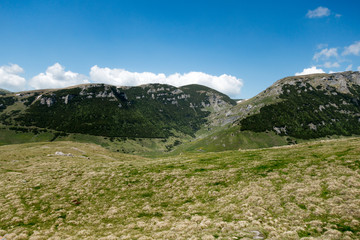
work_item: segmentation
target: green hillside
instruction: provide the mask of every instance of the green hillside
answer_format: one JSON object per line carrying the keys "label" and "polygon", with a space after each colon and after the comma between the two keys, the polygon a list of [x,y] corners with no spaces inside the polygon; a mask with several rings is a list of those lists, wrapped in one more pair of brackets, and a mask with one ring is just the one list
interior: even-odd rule
{"label": "green hillside", "polygon": [[213,153],[184,154],[167,158],[150,159],[111,152],[96,145],[67,142],[37,143],[0,146],[0,235],[8,239],[168,239],[253,239],[257,236],[261,239],[360,239],[359,201],[360,197],[360,138],[347,138],[338,140],[322,141],[268,149],[232,151]]}
{"label": "green hillside", "polygon": [[218,151],[276,146],[290,144],[307,140],[321,138],[330,138],[342,136],[360,135],[360,72],[344,72],[331,74],[317,74],[284,78],[276,82],[271,86],[251,99],[242,101],[232,108],[222,110],[210,116],[205,126],[213,132],[209,135],[195,141],[188,149],[195,149],[207,151]]}
{"label": "green hillside", "polygon": [[19,93],[15,96],[0,98],[3,113],[0,117],[0,121],[6,126],[35,127],[54,130],[66,133],[79,133],[98,136],[132,138],[168,138],[175,134],[179,135],[183,134],[191,136],[207,121],[206,117],[212,112],[235,104],[230,98],[212,89],[196,85],[177,88],[168,85],[154,84],[135,87],[118,87],[101,84],[92,84],[57,90],[44,90]]}
{"label": "green hillside", "polygon": [[0,95],[4,95],[12,93],[10,91],[0,88]]}
{"label": "green hillside", "polygon": [[[253,115],[243,119],[239,123],[242,130],[249,130],[257,132],[274,131],[281,135],[285,135],[303,139],[308,139],[336,135],[345,135],[360,134],[360,84],[352,80],[358,80],[359,76],[357,73],[356,78],[349,76],[344,79],[335,74],[326,76],[322,75],[311,79],[298,78],[294,77],[291,85],[287,82],[281,85],[281,93],[278,97],[281,101],[267,105],[261,108],[259,113]],[[322,82],[317,84],[317,80],[322,77]]]}
{"label": "green hillside", "polygon": [[221,130],[202,138],[197,139],[187,143],[179,147],[175,151],[175,153],[186,151],[195,152],[218,152],[230,150],[245,149],[253,149],[271,147],[276,146],[280,146],[290,144],[294,144],[296,140],[286,137],[277,135],[273,132],[263,132],[243,131],[238,127],[234,127],[222,130]]}

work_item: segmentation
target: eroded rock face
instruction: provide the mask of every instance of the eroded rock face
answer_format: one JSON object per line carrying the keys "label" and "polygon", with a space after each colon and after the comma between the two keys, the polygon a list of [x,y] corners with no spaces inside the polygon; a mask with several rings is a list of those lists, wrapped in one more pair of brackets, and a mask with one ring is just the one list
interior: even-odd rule
{"label": "eroded rock face", "polygon": [[74,98],[74,95],[71,95],[69,94],[64,97],[61,98],[64,99],[64,103],[67,104]]}
{"label": "eroded rock face", "polygon": [[219,111],[225,107],[229,107],[231,105],[227,103],[221,98],[221,97],[215,94],[211,94],[213,95],[210,95],[208,99],[209,103],[209,104],[215,111]]}
{"label": "eroded rock face", "polygon": [[[360,72],[355,72],[349,71],[347,72],[336,73],[330,74],[318,74],[290,77],[279,80],[278,82],[274,84],[274,87],[278,86],[282,86],[284,84],[295,85],[300,83],[300,87],[305,86],[306,83],[310,84],[314,89],[307,89],[311,91],[317,89],[325,90],[330,91],[335,89],[335,92],[340,93],[347,94],[351,94],[351,91],[349,89],[355,85],[360,85]],[[273,86],[268,89],[272,90]]]}
{"label": "eroded rock face", "polygon": [[40,104],[45,105],[45,104],[49,107],[51,107],[56,101],[56,100],[53,96],[51,97],[42,97],[40,100]]}
{"label": "eroded rock face", "polygon": [[349,89],[354,85],[360,85],[360,72],[345,72],[330,74],[316,74],[299,76],[289,77],[284,78],[276,82],[271,86],[257,96],[266,97],[271,97],[281,95],[283,92],[282,86],[286,84],[291,85],[297,85],[301,88],[306,86],[306,83],[310,84],[313,88],[305,89],[305,91],[313,91],[316,89],[326,90],[330,92],[334,89],[337,91],[328,94],[337,94],[336,92],[340,93],[349,94],[351,93]]}

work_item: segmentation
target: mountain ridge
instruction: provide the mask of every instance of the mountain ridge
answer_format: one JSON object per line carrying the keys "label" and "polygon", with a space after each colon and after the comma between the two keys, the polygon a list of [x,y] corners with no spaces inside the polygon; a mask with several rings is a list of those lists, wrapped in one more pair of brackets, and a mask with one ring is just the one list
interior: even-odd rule
{"label": "mountain ridge", "polygon": [[12,92],[5,89],[0,88],[0,95],[4,95],[9,94]]}
{"label": "mountain ridge", "polygon": [[[248,135],[248,131],[260,134],[254,141],[258,141],[260,145],[269,146],[267,140],[261,145],[261,138],[268,139],[270,132],[275,133],[278,139],[274,142],[275,146],[278,144],[292,144],[296,142],[310,139],[335,136],[347,136],[360,133],[360,72],[347,71],[347,72],[328,74],[315,74],[282,78],[266,89],[254,97],[242,102],[231,108],[217,113],[216,117],[207,123],[209,127],[220,128],[219,132],[216,132],[202,139],[203,150],[214,151],[230,150],[245,147],[248,145],[241,140],[244,136]],[[245,142],[250,140],[248,137]]]}
{"label": "mountain ridge", "polygon": [[[5,125],[18,125],[26,127],[32,126],[51,129],[67,133],[80,133],[112,137],[127,137],[166,138],[177,133],[192,135],[199,129],[211,111],[216,111],[237,104],[227,96],[213,89],[198,85],[190,85],[177,88],[173,86],[164,84],[150,84],[132,87],[121,87],[105,84],[83,84],[60,89],[48,89],[25,91],[8,95],[0,99],[4,102],[0,121]],[[19,104],[18,108],[13,107]]]}
{"label": "mountain ridge", "polygon": [[[179,87],[163,84],[148,84],[132,87],[123,87],[105,84],[83,84],[61,89],[47,89],[7,94],[0,98],[0,121],[4,127],[17,129],[26,128],[52,129],[65,136],[70,133],[88,134],[96,136],[109,137],[118,141],[125,138],[138,139],[163,139],[163,149],[183,151],[218,151],[248,148],[269,147],[290,144],[309,139],[335,136],[360,134],[360,72],[347,71],[340,73],[293,76],[282,78],[254,97],[237,103],[224,94],[204,86],[193,84]],[[144,145],[136,140],[138,145]]]}

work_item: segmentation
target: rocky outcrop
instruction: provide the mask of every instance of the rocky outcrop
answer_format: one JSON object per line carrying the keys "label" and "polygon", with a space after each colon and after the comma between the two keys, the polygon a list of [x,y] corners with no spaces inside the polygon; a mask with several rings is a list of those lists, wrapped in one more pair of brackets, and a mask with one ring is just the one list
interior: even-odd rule
{"label": "rocky outcrop", "polygon": [[68,95],[62,97],[62,99],[63,99],[65,104],[68,104],[70,100],[71,101],[74,97],[74,95],[72,95],[68,94]]}
{"label": "rocky outcrop", "polygon": [[41,97],[40,102],[41,105],[45,105],[45,104],[49,107],[51,107],[56,101],[55,97],[54,96],[54,95],[50,97]]}

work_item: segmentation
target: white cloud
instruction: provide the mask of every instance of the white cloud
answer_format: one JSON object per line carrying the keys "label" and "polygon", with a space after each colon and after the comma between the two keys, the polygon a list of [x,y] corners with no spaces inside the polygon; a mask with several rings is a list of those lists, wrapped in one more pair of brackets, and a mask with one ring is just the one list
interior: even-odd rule
{"label": "white cloud", "polygon": [[325,73],[322,69],[318,69],[316,66],[313,66],[309,68],[305,68],[302,72],[298,73],[295,73],[295,76],[305,75],[319,73]]}
{"label": "white cloud", "polygon": [[358,41],[354,43],[349,46],[345,47],[345,49],[342,54],[343,55],[351,55],[351,54],[359,56],[360,54],[360,41]]}
{"label": "white cloud", "polygon": [[347,66],[346,71],[351,71],[353,66],[353,64],[351,64]]}
{"label": "white cloud", "polygon": [[159,83],[172,85],[177,87],[192,84],[198,84],[210,87],[231,96],[239,96],[243,84],[243,80],[234,76],[224,74],[216,76],[201,72],[191,72],[182,74],[178,73],[167,75],[161,73],[157,74],[150,72],[132,72],[122,69],[101,68],[96,65],[91,68],[90,73],[90,77],[70,71],[66,71],[64,67],[58,63],[48,67],[44,73],[41,73],[33,77],[28,81],[19,75],[25,71],[20,66],[13,64],[6,66],[0,66],[0,88],[16,91],[24,90],[29,86],[35,89],[58,88],[62,88],[75,85],[93,82],[104,83],[121,86],[137,86],[142,84]]}
{"label": "white cloud", "polygon": [[331,57],[337,57],[337,55],[338,57],[337,48],[333,48],[327,49],[329,48],[326,48],[324,49],[319,52],[315,53],[315,55],[313,57],[314,60],[318,61],[320,59],[327,59]]}
{"label": "white cloud", "polygon": [[123,69],[119,69],[101,68],[96,65],[91,68],[90,77],[92,82],[99,82],[123,86],[135,86],[143,84],[156,83],[169,84],[177,87],[189,84],[201,84],[215,89],[226,94],[234,96],[239,94],[243,84],[243,80],[233,76],[225,74],[219,76],[215,76],[200,72],[191,72],[183,74],[176,73],[168,76],[162,73],[158,74],[147,72],[137,73],[139,72],[130,72]]}
{"label": "white cloud", "polygon": [[331,12],[330,9],[329,9],[325,7],[321,7],[321,6],[313,10],[308,10],[308,14],[307,12],[306,17],[311,18],[319,18],[329,16]]}
{"label": "white cloud", "polygon": [[25,86],[26,82],[25,78],[24,78],[20,76],[24,71],[19,65],[15,64],[11,64],[7,66],[0,66],[0,87],[5,89],[14,91],[23,90]]}
{"label": "white cloud", "polygon": [[358,66],[357,71],[360,71],[360,66]]}
{"label": "white cloud", "polygon": [[336,19],[337,18],[339,18],[343,15],[339,14],[335,14]]}
{"label": "white cloud", "polygon": [[336,68],[340,67],[340,64],[337,62],[332,63],[330,62],[325,62],[323,66],[326,68]]}
{"label": "white cloud", "polygon": [[36,89],[51,88],[61,88],[79,84],[88,83],[89,83],[88,78],[87,76],[69,71],[65,71],[65,68],[58,63],[55,63],[55,64],[47,68],[46,72],[45,73],[41,73],[31,79],[29,83],[30,86]]}

